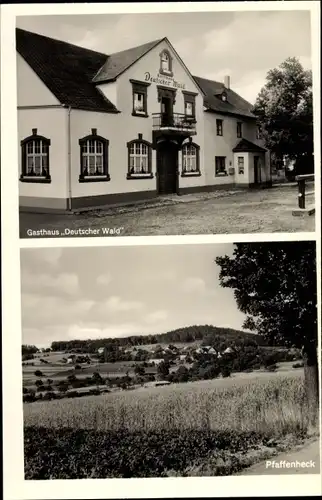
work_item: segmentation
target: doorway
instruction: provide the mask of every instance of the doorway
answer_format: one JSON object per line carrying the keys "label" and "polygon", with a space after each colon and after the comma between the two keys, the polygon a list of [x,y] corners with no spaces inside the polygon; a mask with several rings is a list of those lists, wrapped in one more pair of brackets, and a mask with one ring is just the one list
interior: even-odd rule
{"label": "doorway", "polygon": [[261,182],[261,171],[260,160],[259,156],[254,156],[254,183],[255,185],[259,185]]}
{"label": "doorway", "polygon": [[157,188],[158,194],[170,194],[177,193],[178,185],[178,145],[173,142],[169,141],[162,141],[157,147]]}
{"label": "doorway", "polygon": [[162,96],[161,101],[161,122],[162,126],[172,126],[173,118],[173,99],[170,97],[166,96]]}

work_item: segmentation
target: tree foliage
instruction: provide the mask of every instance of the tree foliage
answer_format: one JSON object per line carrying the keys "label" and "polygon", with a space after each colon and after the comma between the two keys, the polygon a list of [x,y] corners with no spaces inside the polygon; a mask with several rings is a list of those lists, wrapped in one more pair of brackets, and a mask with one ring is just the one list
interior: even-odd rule
{"label": "tree foliage", "polygon": [[220,281],[222,286],[233,289],[239,309],[248,316],[245,321],[244,328],[254,331],[268,338],[271,344],[301,347],[317,346],[317,311],[316,266],[315,243],[306,241],[299,242],[274,242],[237,244],[232,258],[227,256],[217,258],[216,262],[220,267]]}
{"label": "tree foliage", "polygon": [[[296,58],[288,58],[279,67],[269,71],[266,78],[266,83],[258,95],[254,108],[254,112],[258,117],[266,147],[277,157],[287,156],[300,162],[300,169],[304,174],[303,170],[307,169],[313,152],[313,109],[312,86],[312,71],[306,71]],[[301,160],[304,154],[304,161]]]}
{"label": "tree foliage", "polygon": [[219,278],[222,286],[233,289],[238,308],[247,315],[243,327],[257,332],[267,338],[271,344],[281,344],[301,348],[303,353],[307,396],[313,422],[316,418],[318,405],[318,373],[317,350],[317,293],[316,270],[316,253],[315,242],[311,241],[289,242],[237,243],[232,256],[217,257],[216,262],[220,267]]}

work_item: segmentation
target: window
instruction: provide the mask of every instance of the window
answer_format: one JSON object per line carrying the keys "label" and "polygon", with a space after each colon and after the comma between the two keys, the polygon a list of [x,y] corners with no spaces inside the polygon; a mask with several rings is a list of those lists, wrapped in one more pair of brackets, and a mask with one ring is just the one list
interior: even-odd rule
{"label": "window", "polygon": [[197,144],[189,143],[182,146],[182,176],[186,176],[200,174],[199,157],[199,152],[200,148]]}
{"label": "window", "polygon": [[227,95],[224,91],[221,95],[221,98],[223,102],[226,102],[227,100]]}
{"label": "window", "polygon": [[216,156],[215,159],[215,170],[216,176],[219,176],[228,175],[226,169],[226,157],[222,157]]}
{"label": "window", "polygon": [[81,159],[79,182],[100,181],[106,181],[111,180],[108,171],[108,153],[109,141],[99,136],[97,136],[96,129],[92,129],[92,135],[83,138],[79,140]]}
{"label": "window", "polygon": [[183,91],[184,100],[184,104],[185,116],[191,119],[195,119],[195,98],[197,94]]}
{"label": "window", "polygon": [[237,122],[237,138],[242,138],[242,122]]}
{"label": "window", "polygon": [[163,50],[160,54],[160,73],[163,74],[170,76],[173,76],[172,69],[172,58],[168,50]]}
{"label": "window", "polygon": [[145,141],[141,138],[137,140],[131,141],[127,143],[128,151],[128,172],[127,177],[128,179],[151,178],[153,177],[152,172],[152,146],[149,142]]}
{"label": "window", "polygon": [[129,81],[132,83],[132,94],[133,104],[132,115],[137,116],[148,117],[147,110],[147,89],[150,84],[149,83],[132,80]]}
{"label": "window", "polygon": [[223,121],[224,120],[218,119],[216,121],[216,130],[217,136],[223,136]]}
{"label": "window", "polygon": [[28,182],[43,182],[47,183],[51,182],[51,178],[49,170],[49,154],[50,140],[42,136],[37,135],[37,129],[32,129],[32,135],[21,141],[22,163],[22,172],[20,178],[21,181]]}
{"label": "window", "polygon": [[238,174],[242,175],[243,173],[244,175],[244,157],[238,157],[237,161],[238,165]]}
{"label": "window", "polygon": [[262,130],[260,125],[258,125],[256,129],[256,139],[260,140],[261,138],[262,140]]}

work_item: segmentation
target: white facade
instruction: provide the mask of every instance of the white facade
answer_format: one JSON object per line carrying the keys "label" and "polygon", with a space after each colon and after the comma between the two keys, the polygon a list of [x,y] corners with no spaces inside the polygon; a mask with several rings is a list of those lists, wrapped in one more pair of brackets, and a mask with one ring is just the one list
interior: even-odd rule
{"label": "white facade", "polygon": [[[119,75],[115,81],[98,83],[95,87],[116,107],[118,112],[87,111],[63,105],[47,87],[36,73],[21,56],[17,53],[18,145],[19,149],[20,205],[23,210],[68,210],[121,203],[152,198],[161,194],[174,193],[179,195],[196,191],[203,191],[232,186],[245,186],[270,182],[269,163],[264,152],[255,153],[250,151],[233,152],[241,138],[258,145],[256,137],[256,120],[204,110],[204,93],[168,41],[164,39]],[[107,141],[107,176],[82,177],[83,160],[80,140],[96,136]],[[32,136],[49,139],[49,175],[28,176],[28,140],[32,142]],[[148,145],[150,169],[148,173],[131,174],[131,147],[127,143],[141,140]],[[146,116],[140,115],[133,116],[133,107],[135,88],[140,85],[146,89]],[[170,55],[173,76],[160,75],[160,55],[164,52]],[[191,143],[196,157],[186,158],[191,171],[184,171],[182,147]],[[185,106],[185,99],[193,101],[195,123],[183,125],[189,104]],[[171,117],[179,122],[162,128],[163,111],[171,104]],[[217,173],[217,157],[225,158],[225,173]],[[223,120],[223,132],[221,136],[217,136],[217,120]],[[237,122],[242,122],[242,137],[237,137],[236,132]],[[258,165],[259,173],[255,177],[254,160]],[[239,168],[243,162],[243,170]]]}

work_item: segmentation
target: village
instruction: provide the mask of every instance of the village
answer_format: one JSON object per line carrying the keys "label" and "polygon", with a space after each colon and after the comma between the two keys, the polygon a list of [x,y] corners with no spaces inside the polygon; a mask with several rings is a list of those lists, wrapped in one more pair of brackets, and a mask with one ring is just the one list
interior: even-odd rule
{"label": "village", "polygon": [[94,395],[121,390],[131,390],[139,388],[150,388],[191,381],[215,379],[219,377],[226,378],[241,372],[265,371],[274,372],[278,369],[278,363],[292,364],[293,368],[302,368],[300,350],[292,348],[274,348],[259,345],[254,341],[247,339],[230,342],[216,339],[218,346],[194,342],[189,344],[152,345],[120,347],[109,344],[100,346],[93,352],[86,352],[81,348],[58,352],[48,348],[41,348],[32,354],[24,354],[22,364],[24,376],[24,386],[23,395],[24,403],[64,397],[78,397],[88,395]]}

